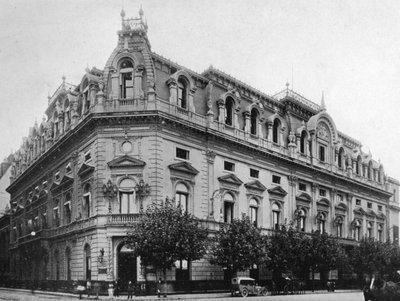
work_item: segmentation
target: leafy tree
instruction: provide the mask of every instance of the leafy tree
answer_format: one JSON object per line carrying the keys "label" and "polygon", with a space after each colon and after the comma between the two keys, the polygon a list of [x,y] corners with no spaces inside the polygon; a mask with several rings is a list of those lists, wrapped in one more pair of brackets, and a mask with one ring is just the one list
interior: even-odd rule
{"label": "leafy tree", "polygon": [[128,246],[135,251],[135,255],[140,257],[144,265],[151,265],[163,271],[164,280],[166,277],[166,271],[174,266],[176,260],[184,260],[191,261],[201,259],[205,252],[207,247],[207,230],[201,227],[198,219],[167,200],[164,204],[154,204],[150,206],[141,217],[138,223],[134,224],[128,233],[127,242]]}
{"label": "leafy tree", "polygon": [[234,276],[236,275],[238,271],[244,271],[250,268],[255,264],[260,264],[267,260],[265,244],[265,240],[261,233],[261,230],[255,226],[248,217],[241,220],[235,219],[230,223],[222,225],[214,238],[210,250],[210,263],[224,267],[231,271]]}
{"label": "leafy tree", "polygon": [[281,273],[293,272],[296,276],[301,277],[305,263],[306,253],[308,249],[307,243],[308,241],[304,233],[298,231],[291,225],[282,225],[280,230],[276,231],[269,239],[268,257],[270,258],[268,265],[277,275],[281,275]]}

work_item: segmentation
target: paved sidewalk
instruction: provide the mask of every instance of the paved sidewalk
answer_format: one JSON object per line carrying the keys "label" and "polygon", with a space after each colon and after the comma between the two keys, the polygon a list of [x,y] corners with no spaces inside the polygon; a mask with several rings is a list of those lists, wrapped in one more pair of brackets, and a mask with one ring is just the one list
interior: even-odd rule
{"label": "paved sidewalk", "polygon": [[[217,293],[204,293],[182,294],[175,294],[167,295],[166,299],[165,297],[158,298],[157,295],[143,296],[135,296],[132,300],[152,301],[171,300],[189,300],[212,299],[227,298],[231,296],[229,292],[219,292]],[[44,294],[42,295],[64,296],[79,299],[79,295],[70,293],[58,292],[36,290],[35,295]],[[102,295],[104,296],[99,296],[99,300],[114,300],[116,301],[127,300],[127,295],[122,295],[119,297],[111,297]],[[20,292],[31,293],[31,291],[26,289],[0,288],[0,293],[2,289],[3,290]],[[328,292],[325,290],[319,290],[314,292],[310,291],[306,291],[305,294],[323,294]],[[335,293],[361,292],[361,290],[336,290]],[[82,294],[82,300],[96,300],[95,296],[91,296],[87,299],[87,294]]]}

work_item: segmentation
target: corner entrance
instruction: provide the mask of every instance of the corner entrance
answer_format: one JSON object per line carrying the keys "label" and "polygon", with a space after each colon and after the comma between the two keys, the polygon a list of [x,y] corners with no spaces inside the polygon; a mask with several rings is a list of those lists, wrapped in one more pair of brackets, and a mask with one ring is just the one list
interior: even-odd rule
{"label": "corner entrance", "polygon": [[128,282],[131,281],[136,284],[137,276],[137,258],[134,253],[133,250],[128,248],[125,244],[121,244],[117,249],[117,263],[118,271],[117,269],[118,280],[120,287],[122,291],[127,291]]}

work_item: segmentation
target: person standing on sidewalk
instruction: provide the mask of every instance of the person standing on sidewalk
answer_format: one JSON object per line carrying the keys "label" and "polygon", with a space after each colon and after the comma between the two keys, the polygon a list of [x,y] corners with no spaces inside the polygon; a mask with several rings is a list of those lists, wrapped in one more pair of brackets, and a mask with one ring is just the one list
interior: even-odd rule
{"label": "person standing on sidewalk", "polygon": [[132,300],[134,291],[135,287],[135,284],[131,281],[129,281],[128,284],[128,298],[127,296],[128,300],[130,297]]}
{"label": "person standing on sidewalk", "polygon": [[91,289],[92,289],[92,285],[90,279],[87,279],[86,285],[87,295],[88,299],[90,297]]}

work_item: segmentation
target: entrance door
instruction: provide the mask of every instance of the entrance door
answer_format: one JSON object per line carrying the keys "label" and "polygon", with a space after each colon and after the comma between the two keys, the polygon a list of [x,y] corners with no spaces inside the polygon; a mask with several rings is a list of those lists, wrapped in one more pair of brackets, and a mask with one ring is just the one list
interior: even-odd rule
{"label": "entrance door", "polygon": [[137,279],[137,259],[132,249],[127,248],[125,245],[120,245],[117,250],[118,254],[117,261],[118,259],[118,270],[117,272],[119,284],[122,291],[126,291],[127,289],[128,282],[131,281],[135,283]]}

